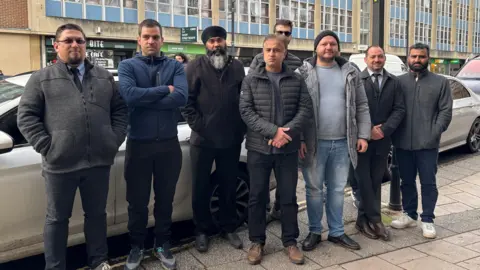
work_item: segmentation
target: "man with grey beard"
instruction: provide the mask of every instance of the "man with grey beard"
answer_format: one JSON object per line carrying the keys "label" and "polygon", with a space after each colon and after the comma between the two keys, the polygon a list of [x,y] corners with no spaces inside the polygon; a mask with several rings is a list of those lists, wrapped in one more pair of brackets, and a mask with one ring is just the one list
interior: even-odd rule
{"label": "man with grey beard", "polygon": [[[234,231],[239,224],[236,214],[235,200],[236,196],[236,184],[240,151],[246,129],[239,112],[239,97],[242,81],[245,76],[243,65],[237,60],[227,54],[226,38],[227,34],[225,29],[219,26],[210,26],[203,31],[201,38],[206,47],[207,54],[188,63],[186,70],[189,92],[187,104],[182,113],[192,130],[190,141],[190,153],[192,165],[193,192],[192,205],[194,215],[193,219],[196,226],[196,240],[195,247],[200,252],[206,252],[208,248],[208,234],[212,232],[212,222],[209,206],[211,191],[211,177],[218,179],[220,213],[219,224],[224,236],[232,246],[238,249],[242,248],[242,242]],[[211,175],[212,165],[215,160],[216,171]]]}

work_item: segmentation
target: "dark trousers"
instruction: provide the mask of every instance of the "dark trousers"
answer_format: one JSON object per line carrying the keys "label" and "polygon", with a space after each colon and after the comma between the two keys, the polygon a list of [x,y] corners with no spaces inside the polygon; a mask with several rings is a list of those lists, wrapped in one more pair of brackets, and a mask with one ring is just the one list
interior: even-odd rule
{"label": "dark trousers", "polygon": [[196,234],[203,233],[207,234],[212,231],[213,227],[209,204],[212,190],[211,177],[212,165],[215,160],[216,169],[215,173],[219,191],[219,208],[220,213],[219,224],[223,232],[231,233],[235,231],[237,222],[236,209],[236,187],[238,172],[238,167],[241,145],[236,145],[233,147],[224,149],[206,148],[191,145],[190,150],[191,160],[192,164],[191,168],[192,172],[192,201],[193,217],[196,228]]}
{"label": "dark trousers", "polygon": [[154,207],[155,229],[155,245],[160,246],[169,241],[173,201],[176,187],[182,164],[182,153],[177,137],[166,141],[146,142],[128,140],[127,144],[125,162],[125,178],[127,185],[127,189],[128,213],[129,217],[128,226],[130,237],[132,247],[136,247],[143,248],[145,239],[147,234],[148,212],[148,207],[152,185],[152,174],[153,176],[153,187],[155,198]]}
{"label": "dark trousers", "polygon": [[358,211],[357,223],[364,222],[369,222],[376,223],[381,222],[381,186],[383,177],[385,172],[388,155],[388,152],[384,153],[377,153],[375,145],[373,143],[365,153],[358,153],[358,163],[355,172],[355,181],[358,186],[361,196]]}
{"label": "dark trousers", "polygon": [[409,151],[397,148],[396,155],[398,161],[399,171],[401,179],[401,186],[403,210],[413,219],[418,220],[418,215],[417,211],[418,207],[418,196],[416,184],[417,171],[420,179],[423,212],[421,215],[422,222],[427,222],[432,223],[434,218],[434,211],[438,196],[438,192],[436,182],[436,178],[438,158],[438,149],[429,149]]}
{"label": "dark trousers", "polygon": [[45,180],[47,204],[46,218],[44,231],[45,269],[66,270],[66,252],[69,228],[68,227],[77,188],[79,187],[84,214],[84,229],[88,258],[88,264],[92,269],[108,259],[106,212],[106,207],[109,185],[110,166],[106,166],[87,169],[65,174],[55,174],[43,172]]}
{"label": "dark trousers", "polygon": [[276,177],[281,213],[282,235],[282,242],[285,247],[295,244],[299,234],[298,221],[297,219],[298,207],[296,195],[296,190],[298,178],[298,152],[286,154],[265,155],[252,151],[248,151],[247,160],[250,178],[249,213],[248,219],[249,235],[250,241],[257,243],[264,244],[266,240],[266,223],[265,206],[269,193],[269,177],[273,168]]}
{"label": "dark trousers", "polygon": [[[275,200],[273,204],[274,209],[275,211],[279,211],[280,209],[279,197],[279,193],[278,189],[275,189]],[[270,201],[270,194],[267,199],[267,205],[266,203],[267,212],[270,212],[272,208],[272,205]],[[273,170],[272,173],[274,173]]]}

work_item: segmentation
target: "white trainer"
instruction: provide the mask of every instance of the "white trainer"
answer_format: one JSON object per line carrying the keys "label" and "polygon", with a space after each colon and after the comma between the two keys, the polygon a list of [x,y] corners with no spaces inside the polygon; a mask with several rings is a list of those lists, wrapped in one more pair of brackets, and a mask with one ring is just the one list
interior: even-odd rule
{"label": "white trainer", "polygon": [[433,223],[430,223],[422,222],[422,227],[423,237],[431,239],[436,238],[436,232],[435,227]]}
{"label": "white trainer", "polygon": [[393,221],[392,220],[391,226],[392,228],[399,229],[403,229],[409,227],[413,227],[417,226],[417,224],[416,220],[412,219],[407,213],[403,213],[403,215],[397,219]]}

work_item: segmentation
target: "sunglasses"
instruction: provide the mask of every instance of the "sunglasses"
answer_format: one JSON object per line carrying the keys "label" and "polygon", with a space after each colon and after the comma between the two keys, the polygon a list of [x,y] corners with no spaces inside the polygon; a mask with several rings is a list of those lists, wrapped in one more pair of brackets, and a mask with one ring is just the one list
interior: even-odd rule
{"label": "sunglasses", "polygon": [[66,38],[68,39],[63,40],[59,40],[56,42],[59,42],[67,44],[73,44],[73,42],[75,42],[80,45],[85,44],[86,42],[86,40],[80,38],[76,39]]}
{"label": "sunglasses", "polygon": [[292,34],[291,32],[287,31],[276,31],[276,34],[280,35],[284,35],[288,37]]}

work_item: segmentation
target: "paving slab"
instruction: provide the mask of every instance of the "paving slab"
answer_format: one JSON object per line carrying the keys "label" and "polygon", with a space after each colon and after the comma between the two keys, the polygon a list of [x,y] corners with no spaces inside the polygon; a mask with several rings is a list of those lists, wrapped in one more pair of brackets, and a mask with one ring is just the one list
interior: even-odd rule
{"label": "paving slab", "polygon": [[261,264],[265,269],[272,270],[297,270],[295,269],[304,270],[317,270],[323,268],[319,265],[308,258],[305,258],[305,263],[302,265],[296,265],[290,262],[286,253],[282,251],[271,254],[264,257]]}
{"label": "paving slab", "polygon": [[462,267],[466,269],[473,270],[480,270],[480,257],[476,257],[478,258],[471,259],[463,262],[458,263],[457,265]]}
{"label": "paving slab", "polygon": [[444,261],[449,262],[454,264],[460,262],[480,256],[480,254],[471,250],[464,248],[442,240],[435,241],[426,243],[415,246],[413,248],[431,256],[436,257]]}
{"label": "paving slab", "polygon": [[466,211],[461,213],[451,214],[446,216],[442,216],[435,219],[435,224],[454,232],[459,233],[467,232],[480,229],[480,222],[477,221],[480,219],[480,210],[476,209],[474,210]]}
{"label": "paving slab", "polygon": [[352,239],[360,244],[361,248],[360,250],[354,250],[353,252],[362,257],[368,257],[373,256],[378,254],[382,254],[397,249],[393,246],[388,244],[388,242],[385,242],[381,240],[376,240],[370,239],[366,237],[361,234],[357,234],[351,236]]}
{"label": "paving slab", "polygon": [[466,192],[462,192],[458,193],[446,195],[446,197],[448,197],[464,204],[470,207],[475,208],[480,208],[480,197],[478,197]]}
{"label": "paving slab", "polygon": [[458,266],[439,259],[435,257],[429,256],[425,257],[424,257],[402,264],[398,266],[407,270],[463,270],[465,269]]}
{"label": "paving slab", "polygon": [[341,265],[343,269],[350,270],[374,270],[383,269],[396,270],[400,270],[402,269],[392,264],[377,257],[371,257],[369,258],[368,258],[356,261]]}
{"label": "paving slab", "polygon": [[360,259],[362,257],[342,247],[336,245],[325,241],[320,243],[318,247],[315,250],[303,253],[305,256],[321,266],[326,267],[340,264]]}
{"label": "paving slab", "polygon": [[395,265],[398,265],[411,261],[421,258],[426,257],[427,255],[417,250],[407,247],[409,248],[405,248],[391,252],[377,256],[380,258]]}
{"label": "paving slab", "polygon": [[225,264],[238,261],[246,258],[247,254],[244,250],[240,249],[236,249],[231,246],[228,242],[223,239],[217,237],[210,240],[208,252],[204,253],[200,253],[194,248],[188,249],[194,257],[204,265],[208,267],[213,266],[217,266],[221,264]]}
{"label": "paving slab", "polygon": [[259,265],[250,265],[246,260],[242,260],[240,261],[234,262],[216,266],[212,267],[209,267],[208,270],[255,270],[261,270],[266,269]]}
{"label": "paving slab", "polygon": [[465,247],[466,246],[474,244],[480,242],[480,236],[470,232],[466,232],[468,233],[459,234],[454,236],[448,237],[444,239],[443,240],[453,244]]}

